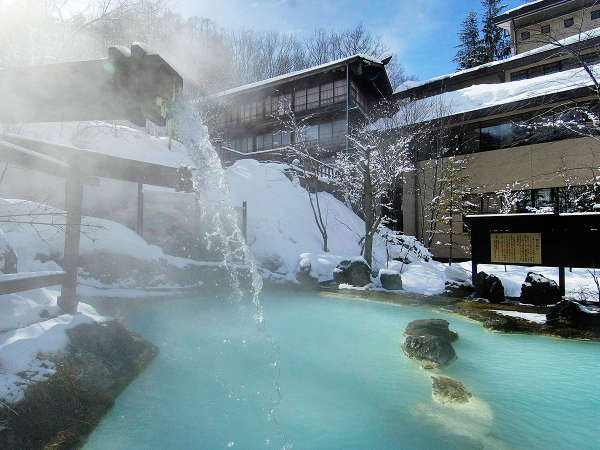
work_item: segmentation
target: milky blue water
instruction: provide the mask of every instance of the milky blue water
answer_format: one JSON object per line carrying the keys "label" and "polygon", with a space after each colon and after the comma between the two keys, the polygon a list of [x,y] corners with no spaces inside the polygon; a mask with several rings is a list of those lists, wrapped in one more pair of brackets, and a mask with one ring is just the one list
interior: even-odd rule
{"label": "milky blue water", "polygon": [[[357,301],[322,295],[277,292],[262,294],[267,329],[261,331],[252,319],[253,308],[213,298],[194,298],[171,301],[121,304],[117,312],[124,317],[126,325],[157,345],[161,353],[125,391],[89,440],[85,449],[136,449],[287,448],[304,449],[352,448],[371,449],[402,448],[598,448],[600,444],[600,344],[563,340],[537,336],[488,333],[477,323],[426,308]],[[401,352],[402,333],[410,320],[432,317],[444,317],[461,336],[454,346],[459,359],[443,370],[425,371]],[[432,399],[430,375],[439,373],[462,381],[475,397],[464,407],[441,406]]]}

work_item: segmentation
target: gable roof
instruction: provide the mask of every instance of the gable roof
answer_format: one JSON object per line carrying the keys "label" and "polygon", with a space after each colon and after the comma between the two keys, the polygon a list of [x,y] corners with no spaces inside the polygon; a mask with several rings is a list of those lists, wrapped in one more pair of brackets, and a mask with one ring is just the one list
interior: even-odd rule
{"label": "gable roof", "polygon": [[320,65],[285,74],[267,79],[251,83],[227,90],[214,94],[214,98],[220,98],[238,94],[247,93],[303,78],[327,71],[350,64],[358,62],[364,62],[380,69],[385,73],[384,86],[384,90],[391,94],[393,90],[384,65],[381,61],[373,57],[363,54],[357,54],[351,56],[333,61]]}

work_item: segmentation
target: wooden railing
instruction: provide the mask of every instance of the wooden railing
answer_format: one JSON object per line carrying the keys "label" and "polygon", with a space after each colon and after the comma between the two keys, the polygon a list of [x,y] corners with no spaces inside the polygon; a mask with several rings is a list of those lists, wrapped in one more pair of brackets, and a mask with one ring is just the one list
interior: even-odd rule
{"label": "wooden railing", "polygon": [[224,165],[231,165],[236,161],[242,159],[254,159],[263,162],[276,162],[288,164],[300,171],[322,178],[332,180],[335,178],[336,174],[335,168],[305,153],[299,151],[289,146],[285,146],[272,149],[245,153],[236,150],[226,146],[221,146],[220,156]]}

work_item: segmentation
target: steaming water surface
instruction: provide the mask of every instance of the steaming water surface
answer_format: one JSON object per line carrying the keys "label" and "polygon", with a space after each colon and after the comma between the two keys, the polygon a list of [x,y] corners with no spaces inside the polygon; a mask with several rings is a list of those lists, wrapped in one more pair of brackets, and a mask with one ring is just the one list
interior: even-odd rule
{"label": "steaming water surface", "polygon": [[[492,334],[483,330],[479,324],[423,307],[398,306],[308,294],[262,292],[266,332],[258,329],[250,302],[233,302],[212,298],[192,298],[173,301],[119,304],[117,313],[124,316],[127,326],[158,346],[160,353],[147,370],[127,388],[87,443],[86,449],[206,448],[280,448],[285,445],[299,449],[350,448],[597,448],[600,417],[600,395],[597,387],[600,365],[600,344],[525,335]],[[447,369],[428,372],[404,355],[400,348],[402,333],[410,320],[433,317],[446,318],[461,337],[454,345],[459,358]],[[443,407],[432,400],[429,374],[440,373],[462,381],[475,397],[466,407]],[[271,334],[280,350],[274,353]]]}

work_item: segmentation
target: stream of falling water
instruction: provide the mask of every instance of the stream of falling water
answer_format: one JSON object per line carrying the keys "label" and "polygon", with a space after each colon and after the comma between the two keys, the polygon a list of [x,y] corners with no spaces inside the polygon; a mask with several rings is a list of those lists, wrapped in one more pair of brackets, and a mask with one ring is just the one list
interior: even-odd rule
{"label": "stream of falling water", "polygon": [[204,219],[210,219],[210,230],[207,236],[209,245],[219,250],[223,258],[222,264],[230,278],[231,292],[231,301],[241,303],[247,297],[244,292],[248,286],[253,306],[253,317],[258,327],[268,344],[271,353],[269,356],[273,379],[273,395],[265,411],[267,420],[275,426],[277,433],[282,440],[284,449],[292,448],[293,444],[285,439],[285,435],[277,422],[276,413],[281,401],[279,358],[279,347],[266,327],[263,308],[260,299],[263,282],[249,247],[245,242],[238,221],[238,214],[232,204],[229,189],[221,162],[209,139],[208,131],[202,120],[201,111],[180,96],[174,103],[172,109],[172,121],[177,139],[187,148],[188,154],[195,166],[193,174],[193,186],[199,210]]}

